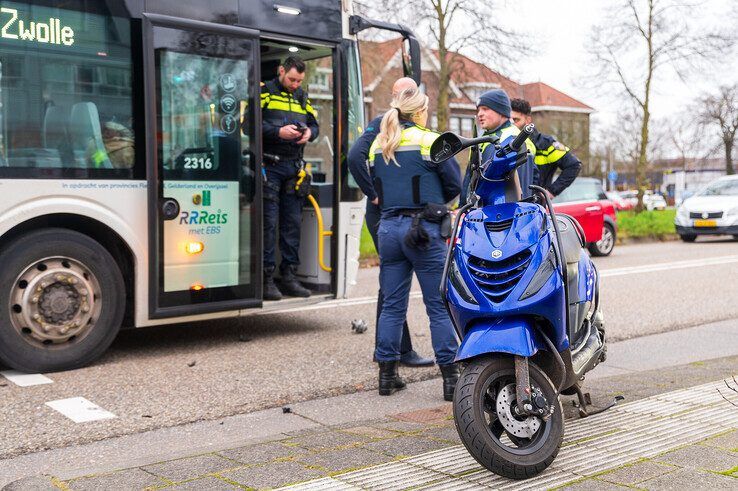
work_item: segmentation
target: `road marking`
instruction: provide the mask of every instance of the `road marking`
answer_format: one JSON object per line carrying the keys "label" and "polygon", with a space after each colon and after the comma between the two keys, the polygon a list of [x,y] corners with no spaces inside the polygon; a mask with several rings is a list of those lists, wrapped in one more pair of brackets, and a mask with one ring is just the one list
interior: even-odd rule
{"label": "road marking", "polygon": [[647,273],[660,271],[680,269],[718,265],[733,263],[738,263],[738,255],[732,255],[728,256],[722,256],[709,258],[669,262],[667,263],[659,263],[637,266],[607,269],[600,271],[602,277],[608,277],[621,276],[631,274]]}
{"label": "road marking", "polygon": [[50,384],[54,381],[41,374],[29,374],[13,370],[8,370],[6,371],[0,371],[1,375],[11,382],[21,387],[26,387],[45,384]]}
{"label": "road marking", "polygon": [[563,445],[558,456],[551,467],[539,475],[527,480],[511,480],[494,474],[483,468],[461,444],[392,462],[290,486],[282,489],[306,491],[373,488],[380,484],[392,483],[394,489],[421,488],[427,490],[477,490],[483,487],[517,490],[556,488],[683,446],[700,442],[718,434],[738,429],[738,411],[721,397],[719,390],[728,392],[721,380],[699,386],[658,395],[618,406],[604,413],[584,419],[567,421]]}
{"label": "road marking", "polygon": [[72,398],[57,400],[45,403],[46,405],[57,411],[77,423],[87,422],[108,419],[116,418],[116,415],[101,408],[83,397]]}
{"label": "road marking", "polygon": [[[613,268],[600,270],[601,277],[612,277],[661,271],[718,265],[733,263],[738,263],[738,255],[729,255],[703,259],[678,261],[619,268]],[[307,306],[297,306],[261,312],[259,315],[265,315],[313,311],[325,309],[347,307],[372,304],[377,302],[376,296],[367,296],[354,298],[331,300]],[[423,294],[419,291],[414,291],[410,293],[410,299],[421,299]]]}

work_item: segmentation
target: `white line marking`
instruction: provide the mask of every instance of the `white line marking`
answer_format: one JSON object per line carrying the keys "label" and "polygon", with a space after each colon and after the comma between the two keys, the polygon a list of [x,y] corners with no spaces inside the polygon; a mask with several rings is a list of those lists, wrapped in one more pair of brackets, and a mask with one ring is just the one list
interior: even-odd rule
{"label": "white line marking", "polygon": [[607,269],[600,272],[602,277],[609,277],[652,272],[708,266],[719,265],[738,262],[738,255],[732,255],[730,256],[723,256],[710,258],[691,260],[678,261],[665,263],[659,263],[637,266]]}
{"label": "white line marking", "polygon": [[[637,266],[600,270],[601,277],[610,277],[670,270],[682,269],[696,267],[710,266],[733,263],[738,263],[738,255],[731,255],[703,259],[679,261],[664,263],[660,263]],[[264,315],[312,311],[333,308],[347,307],[372,304],[376,303],[377,299],[376,296],[368,296],[354,298],[331,300],[307,306],[286,307],[283,309],[271,310],[260,313],[260,315]],[[417,299],[422,298],[422,293],[419,291],[410,292],[410,299]]]}
{"label": "white line marking", "polygon": [[45,404],[77,423],[116,418],[116,415],[105,410],[93,403],[83,397],[72,398],[52,401]]}
{"label": "white line marking", "polygon": [[0,371],[1,375],[11,382],[21,387],[26,387],[45,384],[50,384],[54,381],[45,376],[40,374],[29,374],[13,370],[8,370],[6,371]]}

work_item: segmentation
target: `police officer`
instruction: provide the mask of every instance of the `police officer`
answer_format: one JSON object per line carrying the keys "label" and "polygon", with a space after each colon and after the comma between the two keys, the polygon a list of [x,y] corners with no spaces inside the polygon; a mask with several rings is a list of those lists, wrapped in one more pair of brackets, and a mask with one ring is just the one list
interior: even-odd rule
{"label": "police officer", "polygon": [[[511,136],[516,136],[521,131],[510,122],[511,110],[511,104],[507,93],[501,89],[486,91],[477,101],[477,118],[479,125],[484,131],[485,136],[494,134],[502,141]],[[523,196],[530,195],[528,185],[535,183],[536,178],[534,174],[535,167],[531,158],[527,165],[520,167],[514,178],[518,180],[519,192]],[[486,143],[479,146],[482,153],[482,163],[493,158],[495,149],[493,145]],[[462,189],[461,204],[466,203],[467,193],[473,191],[468,189],[470,182],[470,165],[466,172]],[[535,146],[528,138],[525,142],[531,156],[535,154]]]}
{"label": "police officer", "polygon": [[[316,114],[305,92],[301,87],[305,76],[305,63],[297,57],[287,57],[279,67],[278,77],[261,85],[261,97],[264,164],[266,180],[264,187],[264,278],[263,299],[268,300],[279,300],[283,295],[309,297],[311,292],[299,283],[295,275],[299,262],[298,254],[300,237],[301,216],[305,189],[299,189],[298,174],[303,167],[302,155],[305,143],[316,139],[319,131]],[[275,250],[277,222],[279,222],[280,250],[282,258],[280,265],[281,281],[278,289],[273,278],[276,265]]]}
{"label": "police officer", "polygon": [[[382,117],[380,116],[371,121],[362,135],[358,138],[349,151],[348,156],[349,170],[362,190],[367,196],[366,217],[366,224],[376,250],[378,250],[377,231],[380,218],[380,210],[368,167],[366,164],[369,157],[369,150],[378,133]],[[405,319],[403,325],[400,363],[406,366],[415,367],[431,366],[435,362],[431,359],[420,356],[412,347],[407,319]],[[395,82],[392,89],[393,98],[406,89],[416,89],[418,84],[410,77],[402,77]],[[381,314],[383,301],[381,288],[378,295],[377,310],[377,322]]]}
{"label": "police officer", "polygon": [[[548,191],[550,197],[557,196],[575,180],[581,168],[581,162],[566,146],[560,143],[552,136],[541,133],[536,129],[530,138],[536,147],[534,162],[538,171],[538,177],[535,183]],[[525,99],[512,99],[511,104],[511,115],[514,125],[521,129],[532,121],[530,104]],[[554,182],[554,177],[558,168],[561,172],[559,176]]]}
{"label": "police officer", "polygon": [[428,117],[428,97],[415,88],[403,90],[392,103],[392,108],[381,118],[380,131],[369,152],[369,160],[374,176],[373,186],[381,212],[378,234],[380,265],[380,287],[384,296],[384,304],[377,326],[378,335],[375,356],[379,364],[379,395],[389,395],[405,386],[398,372],[403,321],[406,317],[413,270],[417,274],[430,323],[431,336],[436,359],[443,376],[443,395],[446,400],[452,399],[459,372],[454,360],[458,345],[452,325],[441,298],[439,288],[445,259],[446,247],[440,226],[431,210],[446,211],[445,204],[455,198],[460,190],[460,176],[458,164],[453,158],[440,165],[430,163],[430,147],[439,135],[424,127]]}

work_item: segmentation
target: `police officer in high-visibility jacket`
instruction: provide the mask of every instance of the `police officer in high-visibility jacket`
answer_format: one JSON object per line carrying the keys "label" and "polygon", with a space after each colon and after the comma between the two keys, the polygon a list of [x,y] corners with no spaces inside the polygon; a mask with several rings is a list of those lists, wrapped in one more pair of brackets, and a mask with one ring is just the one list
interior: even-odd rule
{"label": "police officer in high-visibility jacket", "polygon": [[[495,89],[483,93],[477,101],[477,119],[480,128],[484,130],[484,135],[496,135],[501,142],[509,137],[518,135],[520,130],[510,122],[511,110],[510,99],[503,89]],[[528,185],[535,183],[536,178],[534,174],[535,169],[532,158],[529,163],[519,168],[514,177],[516,181],[520,197],[529,195]],[[474,191],[468,189],[470,182],[470,167],[467,168],[461,193],[461,204],[466,203],[468,193]],[[493,158],[495,150],[494,145],[485,143],[480,146],[483,163]],[[535,154],[535,146],[528,138],[525,142],[531,156]]]}
{"label": "police officer in high-visibility jacket", "polygon": [[[348,164],[349,170],[358,185],[367,196],[367,200],[365,217],[366,225],[376,249],[378,249],[377,232],[381,215],[381,211],[378,205],[378,198],[375,192],[367,163],[371,146],[379,132],[382,117],[380,116],[369,122],[365,130],[355,141],[348,152]],[[400,364],[405,366],[416,367],[430,366],[434,365],[434,360],[419,355],[413,348],[408,323],[405,319],[402,336]],[[403,90],[411,88],[416,89],[418,84],[411,78],[403,77],[394,82],[392,89],[392,95],[395,99]],[[383,305],[383,295],[380,288],[378,298],[376,320],[380,317]]]}
{"label": "police officer in high-visibility jacket", "polygon": [[402,328],[407,310],[413,270],[418,277],[430,323],[432,342],[436,359],[443,376],[443,396],[450,401],[460,372],[454,360],[458,345],[450,319],[441,299],[439,288],[445,259],[446,245],[440,221],[448,214],[446,203],[453,201],[460,191],[460,174],[458,164],[454,158],[437,165],[430,162],[430,147],[439,135],[425,128],[428,116],[428,97],[415,88],[403,90],[392,102],[392,108],[383,116],[378,135],[370,148],[369,161],[373,171],[373,183],[381,210],[378,234],[380,265],[380,286],[384,296],[384,306],[378,321],[378,332],[375,356],[379,364],[379,395],[389,395],[405,386],[398,373]]}
{"label": "police officer in high-visibility jacket", "polygon": [[[299,248],[302,206],[310,183],[297,175],[305,170],[302,158],[304,144],[317,138],[319,130],[316,113],[301,85],[305,76],[305,63],[297,57],[287,57],[279,67],[278,77],[261,85],[261,96],[264,166],[266,181],[264,185],[264,228],[263,247],[264,268],[263,299],[268,300],[280,300],[283,294],[300,297],[309,297],[311,292],[300,284],[295,275],[299,262],[298,252]],[[281,279],[279,288],[275,285],[273,277],[276,265],[275,250],[277,222],[279,227],[281,261],[280,266]],[[267,154],[278,158],[267,158]]]}
{"label": "police officer in high-visibility jacket", "polygon": [[[581,168],[581,162],[566,146],[558,142],[555,137],[541,133],[536,129],[530,138],[536,147],[534,160],[537,170],[536,184],[544,188],[552,197],[558,195],[572,183],[578,175]],[[532,121],[530,104],[525,99],[512,99],[511,104],[511,117],[514,125],[521,129]],[[554,182],[554,177],[557,170],[561,171],[559,176]]]}

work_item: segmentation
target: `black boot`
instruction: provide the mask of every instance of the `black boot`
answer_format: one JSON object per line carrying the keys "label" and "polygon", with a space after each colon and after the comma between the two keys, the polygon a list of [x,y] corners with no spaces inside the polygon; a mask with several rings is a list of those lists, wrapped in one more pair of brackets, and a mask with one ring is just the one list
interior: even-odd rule
{"label": "black boot", "polygon": [[434,365],[434,360],[430,358],[425,358],[418,354],[414,349],[410,351],[402,354],[400,359],[401,365],[409,367],[428,367]]}
{"label": "black boot", "polygon": [[443,396],[445,401],[452,401],[456,385],[460,375],[458,364],[453,363],[448,365],[439,365],[443,378]]}
{"label": "black boot", "polygon": [[300,284],[295,275],[296,270],[296,266],[290,266],[282,272],[282,277],[280,283],[280,289],[283,294],[287,296],[300,297],[306,298],[311,296],[311,292]]}
{"label": "black boot", "polygon": [[379,395],[386,396],[391,394],[398,390],[404,389],[406,384],[398,374],[399,361],[394,361],[392,362],[379,362]]}
{"label": "black boot", "polygon": [[270,268],[264,268],[263,289],[263,299],[266,300],[271,301],[282,300],[282,294],[275,284],[273,276],[274,271],[274,267]]}

